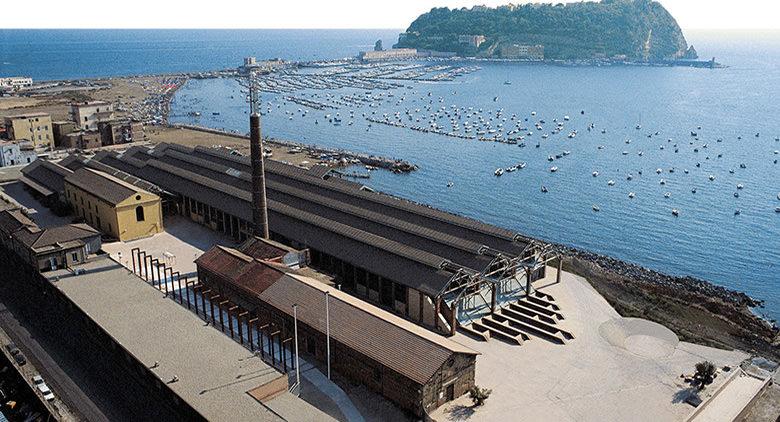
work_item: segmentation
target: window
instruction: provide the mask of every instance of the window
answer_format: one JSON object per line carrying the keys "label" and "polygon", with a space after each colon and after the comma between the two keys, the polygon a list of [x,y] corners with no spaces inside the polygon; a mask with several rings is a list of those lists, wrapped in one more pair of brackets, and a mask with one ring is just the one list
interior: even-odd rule
{"label": "window", "polygon": [[72,261],[75,262],[79,262],[78,255],[77,253],[72,253]]}
{"label": "window", "polygon": [[142,206],[138,206],[135,210],[136,214],[136,219],[138,222],[145,221],[144,210]]}

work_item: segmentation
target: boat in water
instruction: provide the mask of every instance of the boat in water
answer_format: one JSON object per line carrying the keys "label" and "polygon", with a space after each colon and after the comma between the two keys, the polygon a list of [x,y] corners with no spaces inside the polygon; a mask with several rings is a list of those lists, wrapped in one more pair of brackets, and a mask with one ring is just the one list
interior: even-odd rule
{"label": "boat in water", "polygon": [[503,168],[499,168],[495,170],[494,175],[497,176],[502,176],[504,174],[504,170]]}

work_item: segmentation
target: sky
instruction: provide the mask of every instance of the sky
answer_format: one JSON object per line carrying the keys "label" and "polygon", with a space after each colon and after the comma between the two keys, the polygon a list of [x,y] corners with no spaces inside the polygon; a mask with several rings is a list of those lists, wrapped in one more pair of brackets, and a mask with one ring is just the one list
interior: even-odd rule
{"label": "sky", "polygon": [[[475,4],[493,6],[507,4],[510,0],[400,0],[379,2],[371,0],[221,0],[217,1],[189,0],[133,0],[129,2],[116,2],[101,0],[39,0],[32,6],[26,2],[10,1],[3,5],[3,13],[14,18],[3,20],[4,27],[11,28],[372,28],[404,29],[419,15],[435,7],[469,7]],[[780,0],[660,0],[676,19],[683,29],[780,29]],[[514,0],[515,4],[526,2]]]}

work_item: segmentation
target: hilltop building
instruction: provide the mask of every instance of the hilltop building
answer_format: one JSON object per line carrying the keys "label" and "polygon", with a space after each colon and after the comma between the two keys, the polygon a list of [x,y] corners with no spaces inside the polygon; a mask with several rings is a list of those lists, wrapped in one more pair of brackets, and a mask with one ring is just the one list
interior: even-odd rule
{"label": "hilltop building", "polygon": [[6,137],[10,140],[27,140],[32,142],[35,148],[42,148],[49,149],[53,148],[54,142],[52,130],[52,121],[50,115],[46,113],[30,113],[7,116],[3,119],[6,130]]}
{"label": "hilltop building", "polygon": [[94,131],[98,130],[98,123],[102,121],[106,121],[114,119],[113,104],[103,101],[85,101],[87,102],[72,103],[70,113],[73,121],[77,124],[80,129],[90,131]]}
{"label": "hilltop building", "polygon": [[458,40],[459,44],[464,44],[478,49],[481,45],[483,43],[486,41],[486,37],[483,35],[459,35]]}
{"label": "hilltop building", "polygon": [[507,44],[503,44],[499,47],[499,51],[501,58],[509,59],[528,60],[532,60],[539,61],[544,60],[544,46],[540,45]]}
{"label": "hilltop building", "polygon": [[163,231],[162,207],[160,197],[111,175],[88,168],[80,168],[64,178],[65,197],[77,216],[81,217],[91,226],[120,241],[128,241],[150,236]]}

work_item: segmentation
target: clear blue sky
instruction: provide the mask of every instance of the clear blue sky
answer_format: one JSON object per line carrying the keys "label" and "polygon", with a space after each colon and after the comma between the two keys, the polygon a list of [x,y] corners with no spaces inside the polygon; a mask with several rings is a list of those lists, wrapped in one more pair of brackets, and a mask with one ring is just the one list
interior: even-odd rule
{"label": "clear blue sky", "polygon": [[[187,0],[133,0],[129,2],[116,2],[101,0],[40,0],[34,3],[9,0],[1,7],[12,19],[3,21],[4,27],[19,28],[225,28],[405,28],[418,15],[437,6],[460,7],[481,4],[493,6],[509,3],[507,1],[483,0],[397,0],[393,1],[353,0],[224,0],[203,2]],[[780,29],[780,0],[659,0],[677,19],[683,29]]]}

